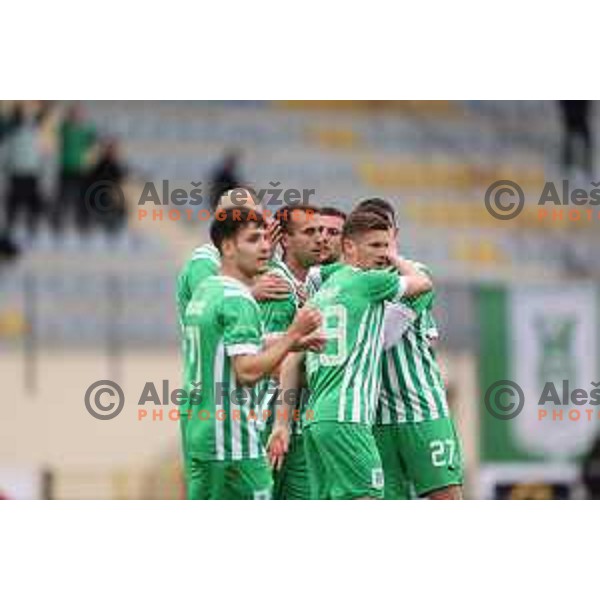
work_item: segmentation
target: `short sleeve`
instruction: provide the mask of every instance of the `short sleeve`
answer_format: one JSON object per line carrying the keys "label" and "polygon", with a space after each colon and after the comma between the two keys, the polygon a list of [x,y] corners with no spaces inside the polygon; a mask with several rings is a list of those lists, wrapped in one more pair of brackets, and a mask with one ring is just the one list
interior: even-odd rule
{"label": "short sleeve", "polygon": [[227,354],[231,356],[249,354],[256,354],[261,350],[263,333],[259,305],[248,295],[240,294],[229,297],[225,297],[223,309],[224,327],[223,341]]}
{"label": "short sleeve", "polygon": [[[407,305],[418,314],[421,314],[432,309],[435,297],[435,292],[431,290],[412,297],[404,297],[401,302]],[[413,261],[413,264],[418,272],[431,278],[432,276],[431,271],[425,264]]]}
{"label": "short sleeve", "polygon": [[361,286],[367,297],[373,302],[386,300],[391,301],[397,300],[404,295],[406,287],[405,279],[394,270],[372,270],[366,271],[361,274]]}
{"label": "short sleeve", "polygon": [[190,259],[183,268],[178,277],[177,284],[177,305],[180,322],[183,317],[188,304],[192,297],[194,292],[199,285],[209,277],[219,274],[219,266],[217,262],[211,258],[207,257]]}

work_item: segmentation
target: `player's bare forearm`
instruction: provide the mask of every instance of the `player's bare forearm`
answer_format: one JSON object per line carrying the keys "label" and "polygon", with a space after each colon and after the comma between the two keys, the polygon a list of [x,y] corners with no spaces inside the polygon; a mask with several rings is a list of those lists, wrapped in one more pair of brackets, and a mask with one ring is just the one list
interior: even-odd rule
{"label": "player's bare forearm", "polygon": [[406,285],[404,295],[408,297],[413,297],[431,291],[433,285],[430,278],[422,274],[418,274],[413,276],[411,275],[404,277]]}
{"label": "player's bare forearm", "polygon": [[[293,322],[285,333],[263,351],[255,355],[242,355],[234,358],[233,362],[234,368],[238,381],[244,385],[252,385],[265,376],[276,370],[279,365],[290,351],[302,350],[315,344],[315,335],[318,338],[317,330],[322,322],[322,317],[317,309],[310,307],[304,307],[297,312]],[[317,338],[317,343],[323,341]]]}
{"label": "player's bare forearm", "polygon": [[287,410],[282,411],[278,411],[277,422],[287,426],[289,423],[291,413],[297,407],[302,387],[305,383],[304,370],[304,352],[290,353],[283,362],[280,372],[280,393]]}
{"label": "player's bare forearm", "polygon": [[276,420],[267,445],[270,463],[278,471],[283,464],[289,447],[290,433],[290,416],[298,405],[303,379],[304,352],[290,353],[282,363],[280,374],[280,392],[284,405],[284,410],[277,412]]}
{"label": "player's bare forearm", "polygon": [[272,341],[264,351],[254,355],[242,355],[233,357],[233,365],[238,382],[244,385],[253,385],[261,379],[277,370],[282,361],[301,339],[297,334],[285,332],[285,334]]}

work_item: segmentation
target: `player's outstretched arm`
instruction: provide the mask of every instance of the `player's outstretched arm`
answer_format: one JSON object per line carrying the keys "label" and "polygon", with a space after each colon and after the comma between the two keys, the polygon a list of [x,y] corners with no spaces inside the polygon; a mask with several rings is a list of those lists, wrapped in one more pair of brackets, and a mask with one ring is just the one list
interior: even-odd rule
{"label": "player's outstretched arm", "polygon": [[253,385],[262,378],[274,371],[284,359],[289,352],[315,346],[315,340],[320,338],[316,332],[321,325],[322,320],[320,312],[316,309],[311,307],[304,307],[298,311],[294,320],[284,335],[281,336],[265,350],[257,354],[251,355],[246,354],[233,357],[233,365],[238,382],[244,385]]}
{"label": "player's outstretched arm", "polygon": [[390,253],[389,258],[390,264],[398,270],[404,279],[405,287],[404,296],[412,297],[428,292],[433,289],[433,284],[429,276],[418,270],[413,262],[394,255]]}
{"label": "player's outstretched arm", "polygon": [[282,363],[280,375],[280,393],[284,403],[284,411],[278,411],[275,423],[267,444],[267,450],[271,464],[275,469],[280,470],[289,447],[290,431],[289,425],[291,414],[298,404],[302,387],[305,383],[304,370],[304,352],[290,353]]}

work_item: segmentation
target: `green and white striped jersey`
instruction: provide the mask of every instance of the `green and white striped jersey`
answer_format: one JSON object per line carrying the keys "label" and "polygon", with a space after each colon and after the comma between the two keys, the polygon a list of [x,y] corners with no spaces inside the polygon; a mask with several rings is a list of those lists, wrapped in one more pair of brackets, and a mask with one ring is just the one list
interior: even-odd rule
{"label": "green and white striped jersey", "polygon": [[272,299],[261,300],[259,303],[264,324],[267,335],[275,335],[285,333],[292,322],[300,304],[297,289],[303,285],[296,278],[287,265],[279,259],[274,258],[270,261],[268,272],[282,278],[290,286],[290,292],[286,298],[278,300]]}
{"label": "green and white striped jersey", "polygon": [[[445,417],[449,416],[444,384],[431,342],[439,336],[432,311],[435,294],[431,291],[412,298],[404,297],[398,302],[415,313],[415,317],[392,347],[385,350],[382,362],[382,381],[380,397],[377,407],[375,419],[377,424],[389,424],[401,422],[417,422]],[[314,294],[328,277],[327,268],[313,267],[309,272],[306,285],[310,295]],[[386,303],[385,325],[393,330],[395,326],[393,318],[394,304]],[[422,263],[414,262],[415,266],[421,271],[431,276],[429,268]]]}
{"label": "green and white striped jersey", "polygon": [[191,257],[186,263],[179,273],[177,281],[176,293],[177,311],[180,324],[187,306],[195,290],[207,277],[217,275],[221,266],[221,258],[218,250],[214,245],[207,243],[195,249]]}
{"label": "green and white striped jersey", "polygon": [[308,352],[306,356],[307,379],[310,391],[309,408],[314,412],[311,422],[330,421],[372,424],[380,384],[381,358],[383,350],[383,317],[385,300],[397,300],[405,291],[405,280],[394,271],[386,270],[362,270],[340,263],[324,267],[320,270],[327,276],[325,283],[309,303],[317,307],[322,313],[324,322],[323,328],[327,340],[325,348],[321,353]]}
{"label": "green and white striped jersey", "polygon": [[[302,304],[298,292],[303,287],[303,283],[297,279],[287,265],[281,260],[277,258],[272,258],[268,272],[283,278],[289,284],[290,292],[285,299],[277,300],[264,300],[259,302],[266,337],[284,334],[292,323],[296,313]],[[261,407],[261,415],[270,409],[271,417],[267,422],[260,425],[269,429],[274,421],[275,411],[280,410],[298,410],[300,415],[303,415],[306,408],[304,401],[306,394],[300,395],[299,404],[294,408],[282,403],[278,396],[279,394],[278,383],[275,379],[271,379],[263,396]],[[293,433],[301,433],[301,419],[291,419],[291,429]]]}
{"label": "green and white striped jersey", "polygon": [[[321,287],[323,283],[323,278],[322,269],[327,270],[330,265],[313,265],[308,271],[306,280],[305,285],[306,290],[309,298],[315,295]],[[341,264],[339,263],[332,263],[335,264]],[[328,270],[332,273],[331,269]]]}
{"label": "green and white striped jersey", "polygon": [[[376,424],[387,424],[428,421],[449,416],[444,384],[431,342],[437,335],[437,328],[432,315],[434,296],[433,292],[428,292],[406,303],[415,311],[415,318],[408,325],[401,338],[392,346],[385,350],[382,363],[382,382],[381,393],[376,413]],[[417,262],[417,268],[430,275],[429,268]],[[393,326],[393,322],[386,322],[386,326]]]}
{"label": "green and white striped jersey", "polygon": [[265,453],[256,426],[258,417],[257,410],[261,394],[264,390],[264,381],[252,387],[244,387],[237,383],[231,358],[237,355],[257,354],[262,348],[264,335],[259,308],[248,287],[234,278],[220,275],[208,277],[195,291],[184,315],[184,387],[189,398],[187,408],[190,412],[187,428],[187,453],[202,460],[236,460],[261,457]]}

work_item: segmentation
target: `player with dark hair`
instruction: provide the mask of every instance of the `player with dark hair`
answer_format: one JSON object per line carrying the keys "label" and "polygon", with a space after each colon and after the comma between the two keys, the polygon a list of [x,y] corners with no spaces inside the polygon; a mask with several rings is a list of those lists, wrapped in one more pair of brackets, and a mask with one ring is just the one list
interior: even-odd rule
{"label": "player with dark hair", "polygon": [[[268,343],[284,333],[293,320],[295,315],[306,299],[305,282],[308,270],[319,261],[321,250],[320,209],[307,205],[282,209],[274,216],[280,223],[282,234],[281,245],[283,249],[283,258],[271,260],[269,273],[278,276],[288,284],[290,291],[283,299],[266,299],[259,302]],[[274,474],[274,499],[310,499],[310,491],[301,430],[301,423],[306,405],[302,398],[282,398],[278,389],[278,375],[274,374],[265,393],[260,413],[269,415],[269,419],[264,423],[263,439],[267,442],[277,410],[289,411],[292,418],[292,434],[287,455],[283,464]]]}
{"label": "player with dark hair", "polygon": [[[324,285],[309,302],[322,312],[327,343],[322,353],[308,352],[306,356],[307,381],[310,392],[311,419],[305,420],[304,441],[313,499],[330,499],[382,498],[384,486],[383,472],[372,429],[379,384],[382,350],[384,301],[422,293],[430,289],[431,283],[427,277],[416,272],[410,263],[390,254],[391,230],[388,220],[374,213],[358,212],[350,215],[345,223],[342,236],[343,262],[322,268],[328,271]],[[269,445],[271,459],[276,465],[285,453],[289,433],[286,422],[278,420]],[[282,388],[284,394],[300,387],[299,377],[302,354],[291,355],[284,365]]]}
{"label": "player with dark hair", "polygon": [[354,207],[353,212],[374,212],[378,214],[384,213],[390,220],[393,228],[397,229],[396,213],[392,204],[388,201],[382,198],[376,197],[368,198],[361,201]]}
{"label": "player with dark hair", "polygon": [[194,292],[183,316],[184,335],[185,383],[190,413],[185,442],[188,470],[188,498],[193,499],[270,499],[272,486],[271,471],[265,457],[265,450],[256,426],[257,418],[256,411],[262,386],[257,384],[275,370],[289,352],[309,348],[318,348],[320,339],[317,329],[322,321],[318,310],[311,308],[300,309],[288,329],[273,343],[263,350],[263,328],[259,306],[251,293],[250,288],[256,276],[267,268],[271,251],[265,222],[261,214],[246,207],[227,209],[217,215],[210,228],[211,239],[220,256],[221,264],[219,274],[207,277]]}
{"label": "player with dark hair", "polygon": [[319,229],[319,223],[320,209],[310,205],[298,205],[300,206],[282,208],[275,213],[274,220],[278,222],[282,233],[280,242],[283,253],[283,259],[294,272],[299,280],[304,281],[309,268],[320,261],[321,249],[321,237]]}
{"label": "player with dark hair", "polygon": [[[191,256],[179,273],[177,283],[177,311],[180,320],[195,289],[206,277],[217,274],[220,267],[220,255],[213,243],[205,243],[194,250]],[[229,191],[221,197],[217,209],[238,208],[242,206],[257,211],[261,211],[259,203],[252,192],[244,188],[237,188]],[[269,276],[256,279],[252,287],[253,294],[256,299],[279,298],[288,293],[288,286],[277,278]],[[280,234],[276,223],[271,223],[268,228],[270,240],[273,246],[273,238],[277,238]]]}
{"label": "player with dark hair", "polygon": [[[178,275],[176,290],[176,301],[178,321],[181,324],[188,304],[199,285],[209,277],[218,274],[221,267],[221,259],[219,251],[214,244],[209,242],[195,248],[190,258],[185,264]],[[279,277],[272,274],[265,274],[256,277],[251,288],[254,298],[258,300],[286,298],[289,292],[289,285]],[[217,210],[223,209],[244,207],[255,211],[260,211],[260,204],[254,194],[246,188],[236,188],[224,194],[218,203]],[[180,407],[180,426],[184,457],[185,458],[185,447],[187,420],[187,405],[183,403]],[[272,221],[267,228],[272,248],[280,233],[278,224]],[[184,478],[187,482],[187,466],[184,460]]]}
{"label": "player with dark hair", "polygon": [[322,247],[320,259],[320,264],[330,264],[339,260],[341,253],[341,244],[342,230],[347,217],[346,213],[333,207],[325,207],[320,209],[320,227]]}
{"label": "player with dark hair", "polygon": [[[463,462],[461,444],[449,411],[444,383],[432,343],[438,336],[437,327],[432,315],[434,295],[432,290],[412,298],[402,298],[399,302],[387,304],[384,322],[384,352],[382,364],[381,392],[376,411],[374,433],[382,461],[385,475],[385,499],[406,499],[414,497],[425,497],[433,499],[458,499],[462,498]],[[398,229],[394,207],[388,202],[379,198],[370,198],[358,204],[356,211],[367,211],[387,217],[393,226],[393,249],[397,248]],[[412,262],[413,266],[421,273],[431,277],[431,271],[422,263]]]}
{"label": "player with dark hair", "polygon": [[325,207],[320,209],[320,216],[321,250],[319,264],[310,268],[306,278],[305,286],[308,295],[311,296],[318,290],[322,282],[321,269],[323,266],[335,263],[339,261],[341,256],[341,243],[343,226],[347,218],[346,213],[333,207]]}

